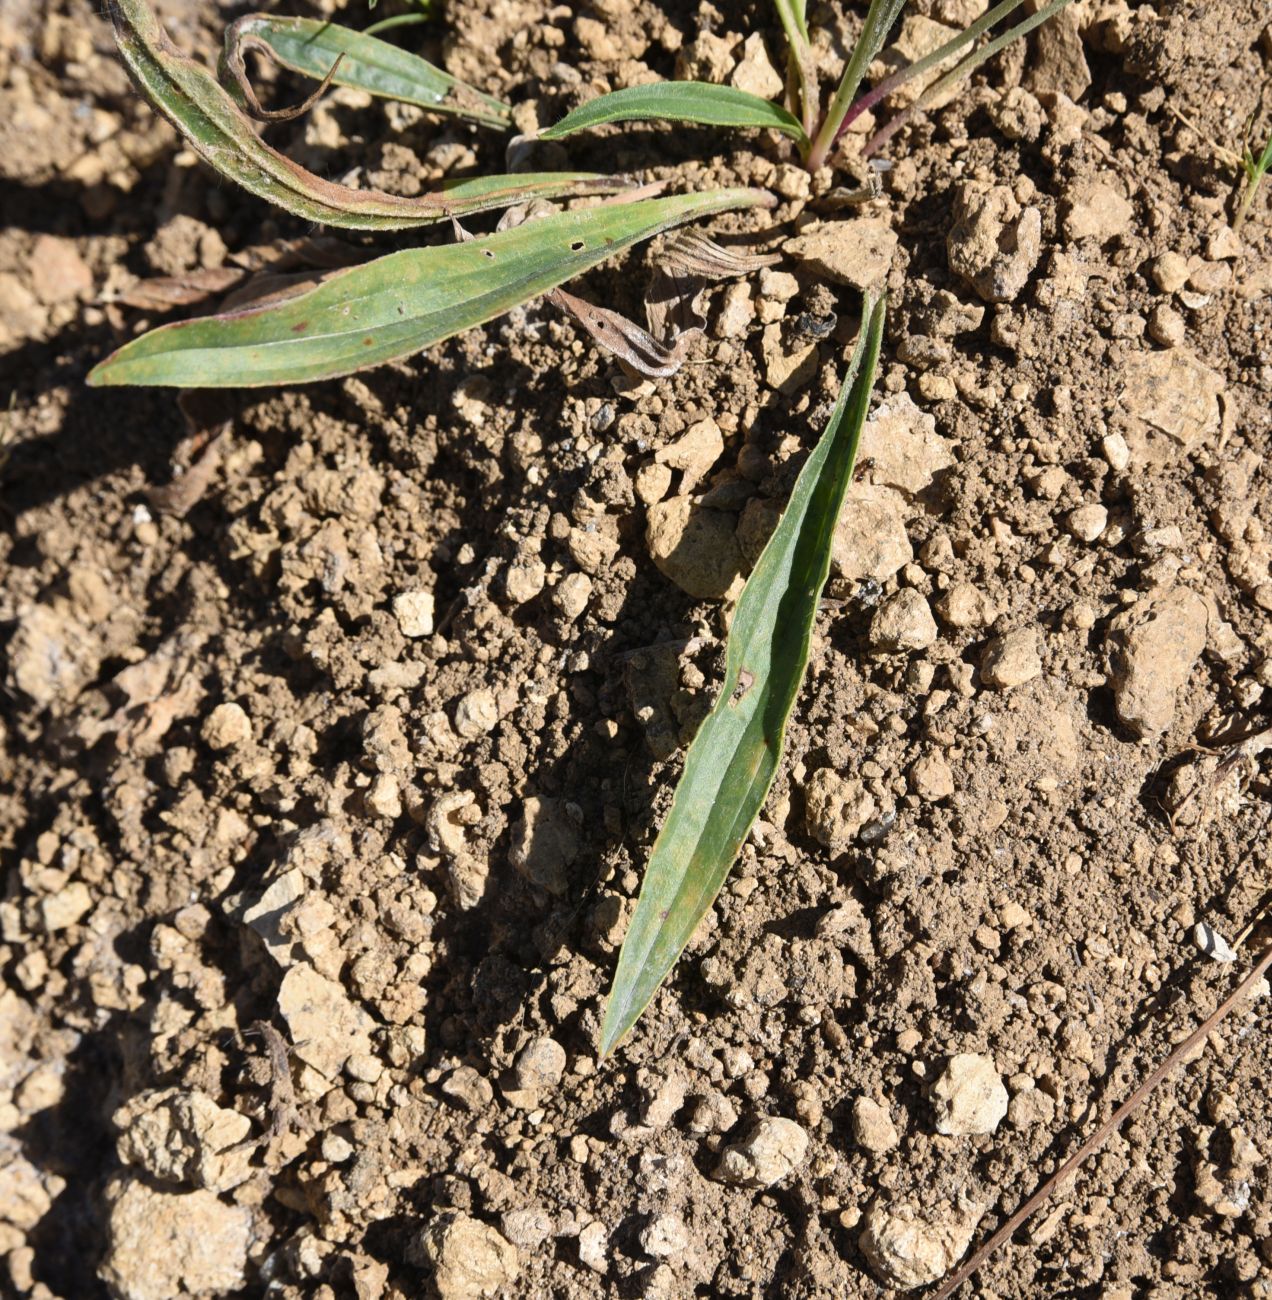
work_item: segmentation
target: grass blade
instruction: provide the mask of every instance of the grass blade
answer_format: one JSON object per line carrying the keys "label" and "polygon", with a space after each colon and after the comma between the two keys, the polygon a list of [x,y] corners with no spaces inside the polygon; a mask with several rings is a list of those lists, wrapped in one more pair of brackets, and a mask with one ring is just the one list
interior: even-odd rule
{"label": "grass blade", "polygon": [[226,31],[224,60],[237,79],[242,75],[242,50],[261,47],[282,66],[321,82],[340,58],[332,83],[352,87],[382,98],[413,104],[432,112],[459,116],[501,129],[511,124],[511,107],[454,78],[418,56],[369,34],[313,19],[250,14],[234,22]]}
{"label": "grass blade", "polygon": [[719,211],[772,204],[771,196],[758,190],[726,189],[565,212],[467,242],[399,252],[334,274],[317,287],[269,306],[165,326],[127,344],[92,370],[87,381],[96,386],[128,384],[191,387],[265,386],[334,377],[403,357],[502,314],[530,298],[545,293],[635,243],[685,221]]}
{"label": "grass blade", "polygon": [[906,84],[942,63],[966,45],[974,41],[997,22],[1018,8],[1025,0],[1003,0],[938,48],[891,74],[854,102],[844,117],[837,131],[836,139],[840,138],[857,118]]}
{"label": "grass blade", "polygon": [[804,676],[818,603],[829,570],[830,542],[851,477],[881,344],[885,308],[882,300],[866,300],[860,340],[831,419],[799,476],[785,512],[749,578],[736,610],[727,643],[725,677],[718,700],[691,743],[670,813],[654,845],[636,908],[623,944],[601,1031],[601,1056],[607,1056],[640,1016],[716,897],[766,797],[781,758],[787,721]]}
{"label": "grass blade", "polygon": [[981,64],[1015,41],[1044,23],[1069,4],[1073,0],[1052,0],[1035,13],[972,52],[947,73],[926,87],[916,102],[899,113],[869,139],[863,148],[863,153],[866,157],[877,151],[904,125],[948,90],[962,81]]}
{"label": "grass blade", "polygon": [[437,194],[412,199],[371,191],[354,190],[319,178],[262,142],[250,119],[210,71],[181,53],[170,41],[146,0],[107,0],[121,54],[143,93],[214,169],[251,192],[302,218],[336,227],[372,230],[393,230],[417,227],[535,197],[555,197],[613,187],[614,182],[584,173],[569,173],[489,177],[453,186]]}
{"label": "grass blade", "polygon": [[804,129],[793,115],[780,105],[732,87],[702,82],[662,82],[628,88],[594,98],[539,134],[540,138],[552,140],[604,124],[640,120],[662,120],[723,127],[775,129],[807,145]]}

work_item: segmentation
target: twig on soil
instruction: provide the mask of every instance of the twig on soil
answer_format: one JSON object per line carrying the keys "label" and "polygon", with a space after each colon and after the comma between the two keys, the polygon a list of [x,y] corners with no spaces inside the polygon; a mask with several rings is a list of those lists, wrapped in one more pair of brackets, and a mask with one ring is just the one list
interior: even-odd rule
{"label": "twig on soil", "polygon": [[1270,945],[1232,993],[1144,1079],[1121,1106],[1018,1208],[1016,1212],[989,1237],[967,1262],[946,1279],[930,1300],[947,1300],[1045,1203],[1057,1186],[1071,1174],[1112,1135],[1139,1106],[1154,1088],[1182,1064],[1255,985],[1272,964],[1272,945]]}
{"label": "twig on soil", "polygon": [[297,1118],[297,1114],[291,1076],[287,1043],[277,1029],[266,1021],[260,1020],[251,1025],[252,1031],[259,1033],[265,1044],[270,1064],[270,1076],[269,1123],[262,1140],[265,1145],[282,1134]]}

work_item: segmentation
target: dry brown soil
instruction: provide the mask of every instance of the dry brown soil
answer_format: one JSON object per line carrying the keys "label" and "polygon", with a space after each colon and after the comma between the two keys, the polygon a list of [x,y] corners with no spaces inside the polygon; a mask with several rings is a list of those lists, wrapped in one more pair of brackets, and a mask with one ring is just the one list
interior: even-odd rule
{"label": "dry brown soil", "polygon": [[[0,856],[0,1293],[51,1299],[196,1296],[869,1297],[939,1274],[1005,1215],[1231,987],[1258,941],[1243,936],[1268,891],[1268,757],[1257,737],[1271,722],[1270,214],[1265,200],[1234,238],[1232,158],[1272,60],[1266,0],[1077,4],[1053,33],[993,60],[959,98],[895,140],[880,196],[853,206],[799,171],[779,139],[630,127],[531,152],[532,162],[773,187],[776,210],[716,221],[715,234],[784,254],[780,266],[710,292],[708,329],[674,379],[638,383],[543,301],[401,364],[298,390],[233,391],[183,414],[171,392],[85,389],[88,366],[162,313],[120,301],[139,280],[227,266],[245,250],[310,233],[210,175],[139,102],[87,0],[0,3]],[[827,413],[857,327],[855,278],[880,246],[891,309],[873,424],[777,785],[718,904],[642,1023],[609,1063],[595,1060],[601,998],[686,741],[718,681],[726,605],[710,596],[747,564]],[[1268,994],[1265,983],[968,1290],[985,1298],[1272,1296]],[[749,32],[781,49],[768,5],[474,0],[401,37],[545,123],[589,94],[659,76],[764,74]],[[445,174],[503,166],[501,139],[338,92],[270,138],[322,173],[415,193]],[[651,256],[644,249],[588,275],[577,292],[639,317]],[[163,0],[173,37],[209,60],[233,4]],[[829,75],[865,6],[813,4]],[[671,558],[652,559],[687,511],[701,524]],[[985,6],[927,0],[936,20]],[[1200,922],[1238,953],[1215,961]],[[302,88],[282,77],[266,91],[284,103]]]}

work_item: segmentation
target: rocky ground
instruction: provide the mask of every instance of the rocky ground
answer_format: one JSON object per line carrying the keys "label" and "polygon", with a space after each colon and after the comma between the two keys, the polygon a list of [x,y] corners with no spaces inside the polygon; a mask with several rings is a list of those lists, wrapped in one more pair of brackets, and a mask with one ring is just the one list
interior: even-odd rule
{"label": "rocky ground", "polygon": [[[777,139],[633,127],[533,150],[532,161],[769,186],[781,205],[712,227],[782,261],[710,293],[707,331],[674,379],[635,380],[542,301],[402,364],[306,389],[234,393],[181,409],[170,393],[84,388],[88,366],[170,308],[145,282],[221,283],[303,228],[214,179],[138,101],[88,0],[0,1],[0,363],[13,401],[0,426],[0,1255],[0,1291],[37,1300],[242,1295],[297,1297],[871,1297],[939,1279],[1233,986],[1268,888],[1272,566],[1270,214],[1264,202],[1233,232],[1234,161],[1272,60],[1264,0],[1083,0],[893,144],[878,198],[844,205],[852,175],[807,177]],[[595,1059],[601,1000],[684,744],[713,698],[726,612],[835,396],[864,285],[887,286],[891,313],[878,391],[781,777],[718,904],[649,1013],[610,1063]],[[1272,1295],[1267,983],[997,1258],[967,1295],[1120,1299]],[[780,33],[763,4],[477,0],[401,37],[514,104],[524,130],[600,91],[680,73],[771,91]],[[445,174],[503,165],[499,139],[340,91],[270,139],[322,172],[415,194]],[[638,317],[653,251],[589,273],[578,293]],[[209,60],[235,5],[164,0],[173,37]],[[984,3],[925,0],[898,39],[911,57]],[[862,6],[813,6],[826,74],[837,71]]]}

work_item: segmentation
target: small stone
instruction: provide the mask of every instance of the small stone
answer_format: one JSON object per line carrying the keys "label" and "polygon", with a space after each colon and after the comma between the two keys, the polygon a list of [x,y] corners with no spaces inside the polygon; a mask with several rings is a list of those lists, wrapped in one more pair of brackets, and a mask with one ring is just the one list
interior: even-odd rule
{"label": "small stone", "polygon": [[1034,35],[1034,59],[1028,82],[1031,90],[1040,95],[1063,95],[1074,101],[1079,100],[1091,84],[1091,74],[1085,56],[1080,16],[1071,10],[1062,9]]}
{"label": "small stone", "polygon": [[414,1250],[433,1265],[433,1283],[441,1300],[486,1300],[516,1282],[520,1269],[517,1249],[495,1229],[460,1211],[445,1211],[433,1219],[418,1235]]}
{"label": "small stone", "polygon": [[[1205,295],[1215,295],[1223,292],[1229,288],[1234,278],[1233,266],[1225,262],[1203,262],[1192,265],[1186,287],[1196,294]],[[1181,300],[1190,305],[1185,298],[1181,294]]]}
{"label": "small stone", "polygon": [[414,638],[432,635],[434,628],[434,596],[431,591],[416,590],[400,593],[395,596],[392,603],[393,612],[403,636]]}
{"label": "small stone", "polygon": [[470,427],[476,429],[483,427],[491,414],[492,385],[486,377],[479,375],[471,375],[463,380],[457,387],[452,397],[452,404],[463,421]]}
{"label": "small stone", "polygon": [[1098,539],[1108,524],[1108,511],[1103,505],[1095,503],[1078,507],[1068,513],[1066,521],[1070,534],[1084,542],[1091,543]]}
{"label": "small stone", "polygon": [[698,505],[688,496],[678,496],[649,507],[646,538],[650,555],[661,572],[689,595],[707,599],[734,599],[742,590],[744,558],[735,534],[736,519],[732,514]]}
{"label": "small stone", "polygon": [[981,662],[981,679],[987,686],[1002,690],[1009,690],[1040,676],[1042,669],[1036,634],[1030,630],[1017,630],[993,639],[988,645]]}
{"label": "small stone", "polygon": [[848,489],[846,504],[839,517],[832,540],[831,558],[833,572],[848,582],[860,582],[870,578],[879,583],[885,582],[913,559],[913,551],[905,526],[904,497],[896,490],[855,481]]}
{"label": "small stone", "polygon": [[493,1099],[493,1088],[489,1080],[472,1066],[459,1066],[450,1072],[439,1084],[439,1090],[464,1110],[476,1114],[482,1113],[490,1104]]}
{"label": "small stone", "polygon": [[251,721],[244,709],[234,701],[217,705],[204,721],[201,732],[204,741],[214,750],[219,752],[243,746],[251,742],[253,733]]}
{"label": "small stone", "polygon": [[490,732],[498,725],[500,718],[498,705],[494,692],[486,688],[478,688],[462,696],[455,708],[454,723],[455,731],[461,738],[469,740]]}
{"label": "small stone", "polygon": [[506,1212],[501,1216],[500,1223],[503,1235],[515,1246],[529,1250],[535,1250],[553,1233],[553,1218],[542,1208],[536,1206]]}
{"label": "small stone", "polygon": [[252,1123],[238,1112],[219,1107],[212,1098],[200,1092],[169,1088],[144,1092],[131,1099],[114,1113],[112,1122],[120,1134],[117,1145],[119,1158],[126,1164],[139,1166],[157,1180],[209,1189],[216,1192],[227,1191],[246,1180],[251,1171],[249,1153],[242,1151],[236,1159],[231,1150],[248,1139]]}
{"label": "small stone", "polygon": [[53,894],[42,898],[39,903],[40,927],[46,933],[56,933],[77,924],[92,908],[92,895],[87,885],[81,881],[71,881]]}
{"label": "small stone", "polygon": [[1211,232],[1207,238],[1206,247],[1206,258],[1212,261],[1239,259],[1243,248],[1240,236],[1229,226],[1221,225]]}
{"label": "small stone", "polygon": [[585,1226],[578,1236],[579,1262],[602,1276],[608,1269],[608,1254],[609,1232],[601,1221],[593,1221]]}
{"label": "small stone", "polygon": [[745,338],[756,314],[750,285],[743,281],[729,286],[725,291],[716,320],[715,331],[717,337],[728,339]]}
{"label": "small stone", "polygon": [[998,616],[997,606],[991,597],[980,588],[969,582],[955,582],[936,601],[937,612],[946,624],[957,629],[974,629],[990,625]]}
{"label": "small stone", "polygon": [[791,1120],[778,1117],[768,1117],[758,1121],[741,1143],[727,1147],[722,1156],[716,1175],[722,1181],[754,1188],[767,1188],[791,1173],[806,1157],[809,1136],[800,1125]]}
{"label": "small stone", "polygon": [[996,128],[1009,140],[1031,142],[1038,139],[1046,122],[1044,111],[1036,96],[1022,86],[1015,86],[1008,89],[1002,97],[989,105],[989,115]]}
{"label": "small stone", "polygon": [[821,768],[814,772],[804,787],[806,823],[809,831],[818,842],[837,852],[852,843],[861,829],[877,813],[877,804],[860,780],[843,778],[831,768]]}
{"label": "small stone", "polygon": [[1090,239],[1104,243],[1126,232],[1134,217],[1134,207],[1112,183],[1098,178],[1091,178],[1079,182],[1070,192],[1064,224],[1065,230],[1070,239]]}
{"label": "small stone", "polygon": [[952,224],[946,242],[950,269],[969,283],[984,301],[996,303],[1012,301],[1022,292],[1039,259],[1041,251],[1041,213],[1037,207],[1022,208],[1009,186],[965,182],[960,188],[955,199]]}
{"label": "small stone", "polygon": [[854,1137],[859,1146],[873,1154],[880,1155],[894,1149],[900,1141],[899,1135],[886,1107],[867,1097],[861,1096],[854,1101],[852,1112],[852,1125]]}
{"label": "small stone", "polygon": [[211,1297],[239,1291],[246,1286],[247,1254],[253,1238],[251,1208],[228,1204],[213,1192],[203,1189],[187,1192],[158,1191],[129,1173],[115,1178],[107,1189],[107,1249],[98,1273],[116,1300],[171,1300],[174,1296]]}
{"label": "small stone", "polygon": [[36,239],[30,258],[31,283],[37,297],[45,304],[50,306],[87,296],[93,289],[93,274],[81,257],[73,241],[44,233]]}
{"label": "small stone", "polygon": [[640,1113],[641,1122],[652,1129],[661,1129],[668,1125],[683,1105],[687,1089],[687,1080],[680,1072],[674,1071],[665,1075],[657,1075],[642,1082],[646,1097]]}
{"label": "small stone", "polygon": [[[509,566],[504,575],[504,591],[509,602],[515,605],[522,605],[533,599],[541,593],[546,583],[547,569],[543,561],[536,555],[530,555],[519,559]],[[432,624],[430,608],[430,631]]]}
{"label": "small stone", "polygon": [[1158,303],[1150,312],[1147,323],[1147,330],[1150,337],[1162,346],[1171,348],[1181,346],[1186,338],[1186,324],[1182,315],[1167,303]]}
{"label": "small stone", "polygon": [[375,777],[363,796],[363,805],[366,812],[371,816],[391,821],[395,820],[402,815],[403,808],[400,787],[396,778],[389,774],[383,773]]}
{"label": "small stone", "polygon": [[780,322],[767,324],[761,336],[761,349],[766,381],[770,387],[786,395],[794,394],[810,382],[816,373],[818,362],[817,342],[801,334],[788,336]]}
{"label": "small stone", "polygon": [[1226,963],[1236,962],[1236,955],[1226,938],[1206,922],[1198,922],[1194,928],[1193,935],[1194,942],[1201,951],[1217,962]]}
{"label": "small stone", "polygon": [[879,291],[884,285],[897,248],[898,237],[886,220],[878,217],[859,218],[812,224],[787,243],[783,251],[819,276],[864,291]]}
{"label": "small stone", "polygon": [[649,463],[640,467],[635,475],[634,486],[636,496],[648,506],[664,499],[671,485],[673,475],[672,471],[667,465],[656,463]]}
{"label": "small stone", "polygon": [[337,1077],[352,1053],[370,1053],[370,1034],[375,1024],[363,1008],[352,1001],[339,983],[326,977],[304,962],[288,968],[279,987],[277,1007],[288,1028],[295,1056],[329,1080]]}
{"label": "small stone", "polygon": [[984,1211],[981,1206],[961,1198],[957,1205],[928,1204],[921,1209],[907,1203],[891,1208],[877,1202],[867,1210],[859,1245],[869,1264],[884,1283],[903,1289],[910,1289],[935,1283],[952,1269],[966,1251]]}
{"label": "small stone", "polygon": [[[41,603],[23,610],[6,647],[10,683],[41,706],[71,701],[100,670],[101,650],[89,631],[76,620]],[[0,321],[4,309],[0,303]]]}
{"label": "small stone", "polygon": [[929,803],[938,802],[953,795],[955,789],[953,773],[945,759],[938,753],[930,753],[917,759],[910,769],[909,782],[911,790],[922,800]]}
{"label": "small stone", "polygon": [[1142,739],[1166,731],[1174,719],[1178,693],[1185,685],[1206,644],[1208,614],[1205,602],[1195,593],[1179,586],[1138,602],[1112,621],[1109,630],[1109,682],[1114,694],[1114,708],[1121,723]]}
{"label": "small stone", "polygon": [[530,1040],[519,1052],[513,1066],[514,1078],[519,1089],[532,1089],[555,1088],[563,1076],[567,1061],[566,1052],[553,1038],[540,1036]]}
{"label": "small stone", "polygon": [[579,822],[565,802],[558,799],[533,797],[525,799],[522,817],[512,828],[509,859],[514,868],[537,886],[556,896],[564,895],[568,887],[568,867],[576,858],[580,849]]}
{"label": "small stone", "polygon": [[1124,472],[1129,466],[1131,457],[1129,447],[1123,435],[1115,432],[1102,438],[1101,443],[1101,452],[1107,464],[1116,472]]}
{"label": "small stone", "polygon": [[1164,253],[1155,258],[1150,268],[1150,274],[1158,289],[1163,292],[1173,294],[1183,288],[1187,282],[1190,270],[1188,259],[1181,254],[1172,250]]}
{"label": "small stone", "polygon": [[655,1259],[666,1259],[675,1258],[683,1254],[689,1246],[690,1238],[688,1229],[680,1216],[672,1213],[664,1213],[654,1216],[640,1233],[640,1245],[646,1254]]}
{"label": "small stone", "polygon": [[731,73],[729,81],[736,88],[766,100],[775,98],[784,89],[784,81],[773,65],[760,33],[756,32],[747,37],[743,45],[741,59]]}
{"label": "small stone", "polygon": [[889,398],[877,408],[863,428],[859,453],[860,481],[893,488],[909,497],[919,496],[931,486],[938,474],[954,465],[954,455],[947,440],[936,431],[935,417],[919,408],[906,392]]}
{"label": "small stone", "polygon": [[1009,1102],[1007,1091],[993,1061],[983,1055],[973,1054],[959,1054],[952,1057],[931,1091],[935,1112],[935,1126],[937,1133],[948,1136],[991,1134],[1006,1115]]}
{"label": "small stone", "polygon": [[553,588],[552,599],[554,605],[563,618],[570,622],[576,621],[585,612],[593,590],[592,580],[587,574],[576,572],[567,575]]}
{"label": "small stone", "polygon": [[714,420],[707,418],[694,423],[673,442],[656,453],[655,461],[682,472],[681,493],[686,494],[703,479],[724,452],[723,434]]}
{"label": "small stone", "polygon": [[886,599],[878,608],[871,623],[869,636],[871,647],[888,653],[921,650],[931,646],[937,636],[937,627],[927,603],[922,594],[912,588],[902,588]]}

